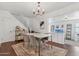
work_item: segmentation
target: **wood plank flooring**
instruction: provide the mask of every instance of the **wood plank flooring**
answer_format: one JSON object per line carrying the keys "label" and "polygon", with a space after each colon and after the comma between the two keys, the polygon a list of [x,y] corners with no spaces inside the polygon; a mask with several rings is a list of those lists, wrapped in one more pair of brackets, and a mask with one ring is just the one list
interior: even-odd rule
{"label": "wood plank flooring", "polygon": [[[0,48],[0,56],[17,56],[12,47],[10,46],[17,43],[20,43],[18,42],[5,42],[7,43],[2,43],[1,47]],[[51,42],[47,42],[55,46],[63,48],[68,49],[67,57],[68,56],[79,56],[79,47],[77,46],[73,46],[66,44],[64,44],[64,45],[53,42],[54,43]],[[22,42],[23,42],[23,41],[22,40]]]}
{"label": "wood plank flooring", "polygon": [[11,46],[11,45],[19,43],[18,41],[14,42],[13,41],[11,42],[2,43],[0,49],[0,56],[16,56],[16,54]]}

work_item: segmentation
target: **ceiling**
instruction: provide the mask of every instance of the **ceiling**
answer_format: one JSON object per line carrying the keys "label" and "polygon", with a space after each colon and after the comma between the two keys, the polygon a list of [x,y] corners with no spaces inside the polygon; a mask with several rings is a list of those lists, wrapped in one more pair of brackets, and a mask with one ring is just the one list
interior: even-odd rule
{"label": "ceiling", "polygon": [[[0,2],[0,10],[6,10],[16,15],[20,15],[21,14],[28,17],[34,17],[33,13],[32,15],[33,11],[33,8],[36,7],[36,1],[35,3],[33,2]],[[73,4],[75,3],[69,2],[41,2],[41,7],[45,9],[45,13],[49,13],[50,12],[55,11],[68,6]]]}

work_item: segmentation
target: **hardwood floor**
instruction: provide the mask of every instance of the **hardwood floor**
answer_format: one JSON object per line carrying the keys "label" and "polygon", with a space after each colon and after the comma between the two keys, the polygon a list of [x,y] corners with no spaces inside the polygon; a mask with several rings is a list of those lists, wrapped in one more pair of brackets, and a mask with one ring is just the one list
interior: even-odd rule
{"label": "hardwood floor", "polygon": [[16,56],[16,54],[11,46],[11,45],[19,43],[18,41],[14,42],[10,42],[2,43],[0,49],[0,56]]}
{"label": "hardwood floor", "polygon": [[[19,43],[20,42],[5,42],[7,43],[2,43],[2,44],[0,48],[0,56],[16,56],[16,54],[11,46],[11,45]],[[53,44],[52,42],[48,42],[48,44],[51,44],[55,46],[60,47],[66,49],[68,49],[68,52],[66,56],[79,56],[79,47],[77,46],[73,46],[66,44],[64,44],[64,45],[53,42]]]}
{"label": "hardwood floor", "polygon": [[68,52],[66,56],[79,56],[79,46],[74,46],[66,44],[64,44],[64,45],[53,42],[54,43],[51,42],[49,42],[47,43],[58,47],[60,47],[68,50]]}
{"label": "hardwood floor", "polygon": [[16,55],[14,51],[11,46],[13,44],[15,44],[15,42],[5,42],[7,43],[2,43],[0,49],[0,55],[3,56],[11,56],[9,55],[14,56]]}

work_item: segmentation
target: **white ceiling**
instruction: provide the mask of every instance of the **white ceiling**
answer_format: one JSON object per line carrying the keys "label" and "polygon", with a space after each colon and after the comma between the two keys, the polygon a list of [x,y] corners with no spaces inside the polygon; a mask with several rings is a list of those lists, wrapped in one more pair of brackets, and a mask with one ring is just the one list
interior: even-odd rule
{"label": "white ceiling", "polygon": [[[6,10],[16,15],[22,14],[23,15],[29,17],[34,17],[33,13],[32,15],[33,11],[33,8],[36,7],[36,3],[32,2],[0,2],[0,10]],[[45,9],[46,13],[47,13],[58,10],[60,9],[68,6],[73,4],[75,3],[69,2],[41,2],[41,7]]]}

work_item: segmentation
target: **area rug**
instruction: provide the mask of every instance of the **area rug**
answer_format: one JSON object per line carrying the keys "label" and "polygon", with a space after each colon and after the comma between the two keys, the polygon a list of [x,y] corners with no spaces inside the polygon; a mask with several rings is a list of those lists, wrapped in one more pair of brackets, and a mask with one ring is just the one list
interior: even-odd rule
{"label": "area rug", "polygon": [[19,44],[12,45],[12,47],[17,55],[18,56],[31,56],[36,55],[34,50],[30,49],[26,49],[23,45],[23,43],[17,43]]}
{"label": "area rug", "polygon": [[[41,49],[41,56],[65,56],[67,54],[68,50],[66,49],[61,48],[54,46],[53,45],[51,49],[51,46],[47,47],[49,48]],[[23,43],[17,43],[19,44],[12,45],[12,47],[17,55],[18,56],[38,56],[38,53],[34,52],[36,51],[32,49],[26,49],[23,45]]]}
{"label": "area rug", "polygon": [[68,51],[67,49],[59,48],[61,47],[52,46],[52,47],[51,49],[51,45],[48,49],[44,49],[40,52],[42,52],[41,55],[44,56],[66,56],[66,55]]}

